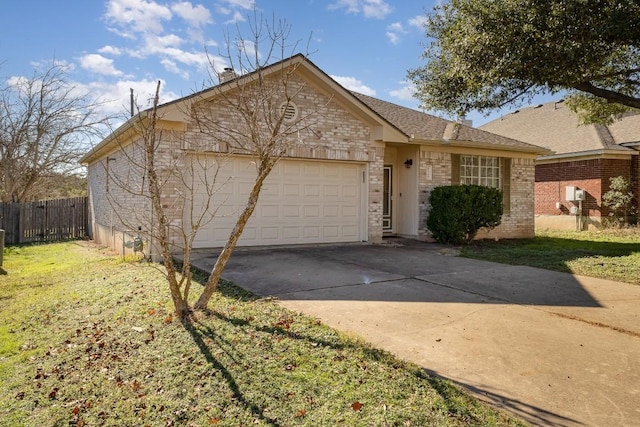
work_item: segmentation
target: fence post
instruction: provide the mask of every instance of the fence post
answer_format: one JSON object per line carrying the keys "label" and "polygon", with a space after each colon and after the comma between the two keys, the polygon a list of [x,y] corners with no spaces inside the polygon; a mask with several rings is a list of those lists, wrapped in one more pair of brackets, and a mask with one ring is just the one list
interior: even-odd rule
{"label": "fence post", "polygon": [[3,255],[5,239],[5,230],[1,229],[0,230],[0,267],[2,267],[3,263]]}

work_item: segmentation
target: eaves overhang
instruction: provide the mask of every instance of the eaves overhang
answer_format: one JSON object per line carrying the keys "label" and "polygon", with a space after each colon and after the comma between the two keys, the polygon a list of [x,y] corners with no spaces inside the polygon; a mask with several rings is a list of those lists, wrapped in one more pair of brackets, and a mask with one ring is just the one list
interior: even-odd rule
{"label": "eaves overhang", "polygon": [[554,152],[543,147],[531,146],[524,146],[497,144],[493,144],[489,142],[460,140],[449,140],[445,139],[437,140],[432,140],[416,138],[410,138],[410,142],[426,146],[445,148],[450,147],[463,148],[470,148],[495,151],[508,152],[515,152],[537,156],[550,154]]}
{"label": "eaves overhang", "polygon": [[634,149],[624,150],[596,149],[598,150],[589,150],[587,151],[555,154],[537,157],[536,163],[540,164],[564,162],[575,160],[584,160],[600,158],[615,159],[628,159],[640,153]]}

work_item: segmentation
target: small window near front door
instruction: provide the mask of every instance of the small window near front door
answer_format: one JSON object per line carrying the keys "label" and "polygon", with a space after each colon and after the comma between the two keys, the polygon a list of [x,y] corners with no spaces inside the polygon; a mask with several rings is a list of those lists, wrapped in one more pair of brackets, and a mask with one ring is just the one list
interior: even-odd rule
{"label": "small window near front door", "polygon": [[392,212],[393,208],[392,203],[392,166],[384,166],[383,171],[383,211],[382,224],[383,232],[392,232]]}

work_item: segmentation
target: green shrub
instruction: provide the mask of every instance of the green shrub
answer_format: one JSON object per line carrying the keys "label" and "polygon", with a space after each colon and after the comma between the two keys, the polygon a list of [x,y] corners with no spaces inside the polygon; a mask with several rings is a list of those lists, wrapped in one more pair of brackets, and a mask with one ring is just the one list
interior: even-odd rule
{"label": "green shrub", "polygon": [[427,226],[435,240],[442,243],[457,244],[467,243],[473,240],[480,228],[494,228],[500,224],[503,211],[502,193],[499,189],[475,185],[461,185],[459,186],[445,186],[433,188],[429,200],[431,208],[427,221]]}
{"label": "green shrub", "polygon": [[610,189],[602,197],[602,204],[610,209],[609,218],[602,219],[605,225],[614,225],[619,227],[624,226],[629,224],[629,219],[634,215],[633,198],[633,194],[630,190],[629,182],[622,176],[610,178]]}

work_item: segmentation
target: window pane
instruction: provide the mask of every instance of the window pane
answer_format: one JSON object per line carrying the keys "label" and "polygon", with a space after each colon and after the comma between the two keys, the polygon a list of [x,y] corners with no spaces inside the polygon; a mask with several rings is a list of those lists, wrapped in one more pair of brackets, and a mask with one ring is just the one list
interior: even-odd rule
{"label": "window pane", "polygon": [[460,155],[460,182],[464,184],[475,184],[500,188],[500,162],[498,157]]}

